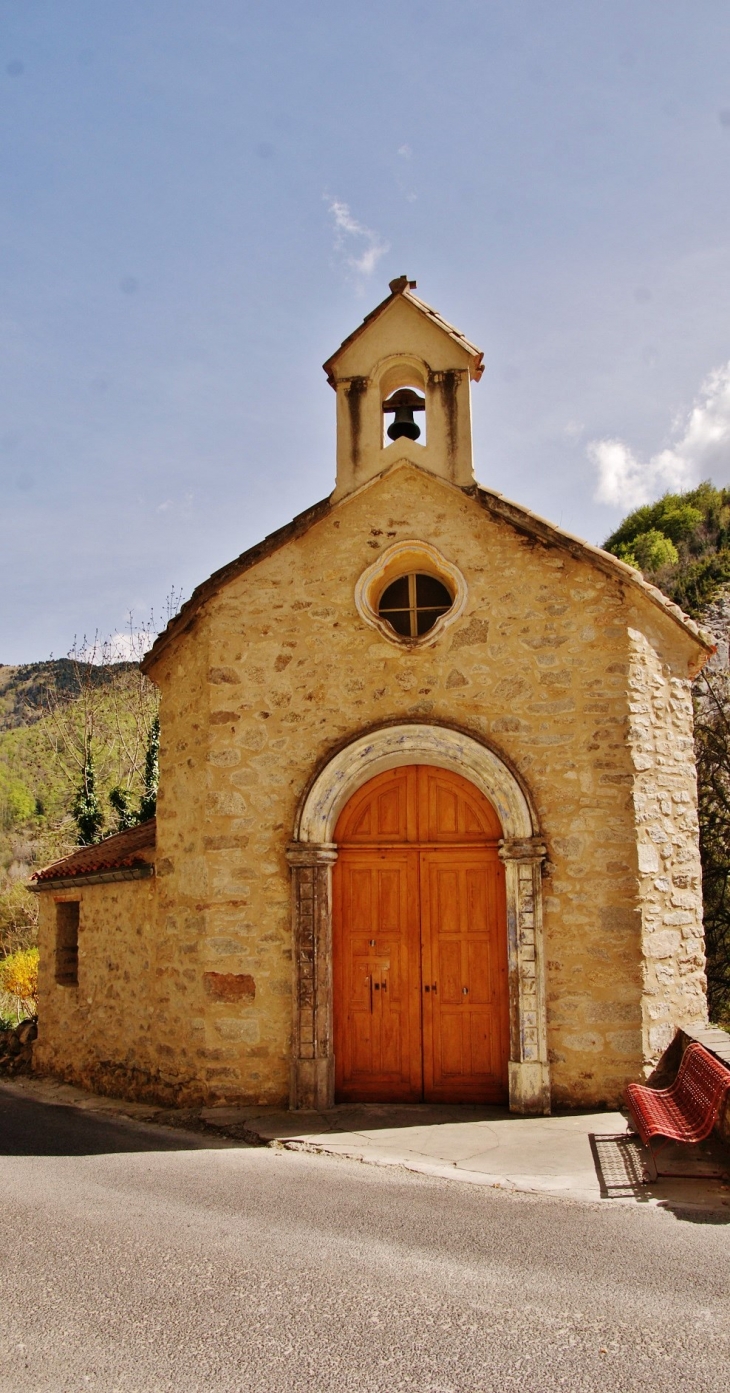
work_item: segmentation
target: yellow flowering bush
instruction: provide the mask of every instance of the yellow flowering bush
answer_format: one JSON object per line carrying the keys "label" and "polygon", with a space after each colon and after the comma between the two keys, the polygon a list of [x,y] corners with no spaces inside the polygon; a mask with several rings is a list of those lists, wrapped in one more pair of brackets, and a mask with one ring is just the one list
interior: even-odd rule
{"label": "yellow flowering bush", "polygon": [[0,991],[15,998],[18,1018],[22,1009],[32,1015],[36,1014],[36,1002],[38,983],[38,973],[39,953],[37,948],[31,948],[20,950],[0,960]]}

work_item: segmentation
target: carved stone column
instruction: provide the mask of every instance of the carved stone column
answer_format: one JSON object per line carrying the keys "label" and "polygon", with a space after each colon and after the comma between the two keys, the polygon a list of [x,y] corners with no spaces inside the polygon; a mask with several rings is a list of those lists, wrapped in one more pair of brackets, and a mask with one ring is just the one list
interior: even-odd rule
{"label": "carved stone column", "polygon": [[508,955],[510,990],[510,1039],[509,1092],[510,1110],[519,1113],[546,1115],[550,1113],[550,1084],[548,1060],[542,918],[542,888],[541,865],[547,850],[538,838],[507,838],[500,844],[499,855],[505,866],[508,930]]}
{"label": "carved stone column", "polygon": [[287,847],[287,858],[292,870],[292,911],[294,962],[294,978],[293,1029],[290,1104],[291,1108],[320,1109],[334,1105],[334,1065],[332,1015],[332,924],[331,901],[332,867],[337,857],[337,848],[333,844],[294,842]]}

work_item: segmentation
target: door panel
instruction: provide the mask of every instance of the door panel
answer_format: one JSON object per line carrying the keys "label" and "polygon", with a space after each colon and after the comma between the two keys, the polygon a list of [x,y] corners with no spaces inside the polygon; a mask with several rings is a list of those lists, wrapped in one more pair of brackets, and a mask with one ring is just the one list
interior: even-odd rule
{"label": "door panel", "polygon": [[417,766],[406,766],[385,772],[370,781],[353,795],[340,815],[334,837],[338,844],[357,845],[416,842],[418,838],[418,814],[417,807],[418,789]]}
{"label": "door panel", "polygon": [[335,1001],[335,1058],[337,1098],[343,1100],[413,1101],[422,1097],[418,852],[395,848],[384,851],[343,847],[339,854],[334,881],[333,945]]}
{"label": "door panel", "polygon": [[421,852],[421,912],[424,970],[431,991],[424,993],[424,1092],[427,1100],[467,1101],[473,1099],[500,1101],[506,1096],[508,1047],[507,966],[504,903],[504,872],[494,848],[429,850]]}
{"label": "door panel", "polygon": [[480,842],[497,841],[502,835],[502,828],[494,808],[474,785],[447,770],[421,765],[418,769],[419,805],[419,823],[418,834],[420,842]]}
{"label": "door panel", "polygon": [[428,766],[405,766],[377,776],[355,794],[342,811],[334,836],[340,850],[333,877],[333,948],[336,1097],[343,1101],[503,1101],[507,1094],[508,998],[504,872],[496,851],[501,829],[495,810],[472,783],[450,772]]}

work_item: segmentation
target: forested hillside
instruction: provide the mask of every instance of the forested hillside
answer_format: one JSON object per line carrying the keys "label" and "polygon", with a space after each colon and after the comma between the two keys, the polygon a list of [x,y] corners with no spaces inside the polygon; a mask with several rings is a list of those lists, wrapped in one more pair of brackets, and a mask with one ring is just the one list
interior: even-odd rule
{"label": "forested hillside", "polygon": [[710,604],[730,581],[730,489],[717,489],[708,481],[694,489],[681,494],[666,494],[655,503],[638,508],[629,514],[604,544],[605,549],[639,569],[693,618],[703,620]]}
{"label": "forested hillside", "polygon": [[137,663],[96,663],[75,657],[14,667],[0,665],[0,956],[32,941],[37,907],[35,898],[23,888],[35,867],[57,858],[78,844],[79,838],[79,797],[88,799],[90,775],[95,812],[95,836],[112,832],[139,807],[144,794],[145,762],[157,709],[156,690],[141,674]]}

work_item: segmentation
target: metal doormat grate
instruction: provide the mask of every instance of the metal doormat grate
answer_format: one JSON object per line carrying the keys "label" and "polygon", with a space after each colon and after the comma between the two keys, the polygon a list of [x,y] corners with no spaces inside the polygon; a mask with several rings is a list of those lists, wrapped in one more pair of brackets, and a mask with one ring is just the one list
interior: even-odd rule
{"label": "metal doormat grate", "polygon": [[642,1180],[644,1166],[643,1149],[638,1138],[632,1134],[621,1133],[617,1134],[590,1134],[590,1143],[602,1198],[647,1198],[647,1190]]}

